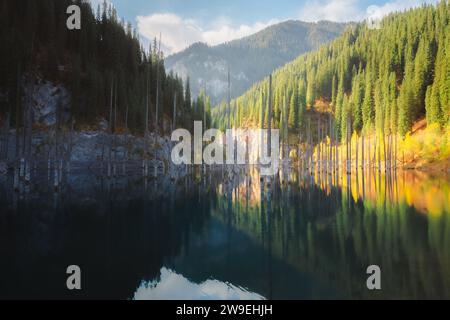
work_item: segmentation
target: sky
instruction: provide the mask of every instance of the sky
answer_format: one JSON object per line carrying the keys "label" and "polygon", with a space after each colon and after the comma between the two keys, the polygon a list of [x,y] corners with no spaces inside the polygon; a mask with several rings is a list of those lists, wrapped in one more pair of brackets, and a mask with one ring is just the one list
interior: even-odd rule
{"label": "sky", "polygon": [[[392,12],[404,10],[408,8],[419,6],[424,3],[435,3],[439,0],[106,0],[113,3],[118,12],[119,16],[132,23],[138,30],[145,43],[150,40],[162,34],[162,46],[164,53],[168,55],[181,51],[190,45],[199,41],[211,45],[215,45],[250,35],[259,31],[273,24],[292,19],[312,22],[327,20],[340,22],[359,21],[369,18],[380,18]],[[91,0],[95,9],[101,0]]]}

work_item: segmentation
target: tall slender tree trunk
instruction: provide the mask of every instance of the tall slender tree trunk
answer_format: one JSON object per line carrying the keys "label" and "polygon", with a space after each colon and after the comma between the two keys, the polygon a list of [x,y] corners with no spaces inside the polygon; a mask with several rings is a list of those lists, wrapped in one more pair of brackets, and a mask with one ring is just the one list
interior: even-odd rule
{"label": "tall slender tree trunk", "polygon": [[346,136],[346,173],[349,174],[351,169],[350,166],[350,139],[349,128],[350,130],[348,123],[349,125],[349,117],[347,117]]}
{"label": "tall slender tree trunk", "polygon": [[332,121],[332,117],[330,112],[329,117],[329,156],[328,163],[329,161],[328,169],[330,174],[331,174],[333,167],[333,138]]}
{"label": "tall slender tree trunk", "polygon": [[177,95],[178,94],[174,93],[174,97],[173,110],[173,115],[172,126],[172,130],[173,132],[176,128],[177,108]]}
{"label": "tall slender tree trunk", "polygon": [[397,164],[398,148],[398,139],[397,132],[395,132],[394,135],[394,170],[398,169],[397,168]]}
{"label": "tall slender tree trunk", "polygon": [[384,129],[383,132],[383,144],[384,160],[384,166],[386,172],[387,170],[387,152],[386,139]]}
{"label": "tall slender tree trunk", "polygon": [[[159,45],[156,62],[157,72],[157,78],[156,97],[156,102],[155,121],[155,135],[158,131],[158,130],[159,110],[160,108],[159,104],[160,96],[159,98],[160,90],[160,61],[159,63],[161,52],[161,32],[160,34]],[[156,134],[155,136],[155,145],[156,143]]]}
{"label": "tall slender tree trunk", "polygon": [[16,161],[18,161],[21,155],[20,150],[20,130],[21,100],[20,80],[21,74],[21,66],[19,62],[17,69],[17,73],[16,94],[16,98],[15,127],[16,132],[15,143],[16,143],[15,154]]}
{"label": "tall slender tree trunk", "polygon": [[379,143],[378,144],[378,170],[381,171],[381,146],[382,148],[381,144],[383,143],[383,139],[380,139]]}
{"label": "tall slender tree trunk", "polygon": [[109,151],[108,161],[107,170],[107,174],[109,178],[111,174],[112,149],[112,126],[113,118],[112,120],[113,114],[113,109],[114,99],[113,101],[114,95],[114,79],[113,77],[111,85],[110,100],[109,121],[108,127],[109,143],[108,149]]}
{"label": "tall slender tree trunk", "polygon": [[[264,92],[265,91],[261,90],[261,135],[260,140],[261,138],[260,151],[260,160],[262,156],[263,158],[264,152],[264,136],[265,118],[265,101]],[[259,162],[260,163],[261,159]]]}
{"label": "tall slender tree trunk", "polygon": [[374,139],[374,146],[373,153],[374,151],[373,156],[373,166],[375,169],[377,161],[376,157],[377,149],[377,134],[375,130]]}
{"label": "tall slender tree trunk", "polygon": [[360,135],[356,134],[356,141],[355,145],[356,149],[355,154],[355,163],[356,171],[358,174],[359,160],[359,136]]}
{"label": "tall slender tree trunk", "polygon": [[10,123],[10,112],[8,112],[6,116],[6,118],[4,126],[4,140],[2,148],[3,148],[3,152],[2,156],[7,162],[8,160],[9,142]]}
{"label": "tall slender tree trunk", "polygon": [[361,167],[363,171],[365,168],[365,140],[364,131],[362,131],[361,134]]}
{"label": "tall slender tree trunk", "polygon": [[285,159],[288,160],[289,160],[289,137],[288,118],[288,96],[286,92],[285,93],[285,98],[284,113],[284,117],[285,145]]}
{"label": "tall slender tree trunk", "polygon": [[268,155],[270,158],[271,156],[271,150],[272,138],[271,134],[272,124],[272,74],[270,74],[269,79],[269,88],[268,107],[268,139],[267,143],[268,149],[267,147]]}

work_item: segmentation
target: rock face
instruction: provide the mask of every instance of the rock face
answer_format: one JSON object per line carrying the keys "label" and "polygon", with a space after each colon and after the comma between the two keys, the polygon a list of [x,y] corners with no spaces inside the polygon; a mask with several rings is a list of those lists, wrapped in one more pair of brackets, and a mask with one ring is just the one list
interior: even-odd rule
{"label": "rock face", "polygon": [[58,112],[61,112],[61,120],[66,123],[70,118],[71,98],[71,94],[64,86],[55,84],[51,82],[29,77],[23,80],[22,88],[25,94],[22,98],[22,103],[25,108],[30,107],[32,112],[32,117],[34,124],[38,124],[46,126],[56,125]]}
{"label": "rock face", "polygon": [[244,93],[255,83],[261,80],[276,69],[291,61],[300,55],[318,48],[323,44],[331,41],[340,36],[349,25],[324,21],[313,23],[298,21],[287,21],[267,27],[254,35],[211,47],[203,43],[196,43],[181,52],[177,53],[166,58],[165,63],[167,69],[174,72],[184,79],[189,76],[191,83],[191,91],[194,98],[205,88],[214,105],[227,99],[228,92],[228,69],[230,69],[231,85],[231,97],[236,97]]}
{"label": "rock face", "polygon": [[[168,137],[157,136],[150,134],[146,144],[143,137],[135,136],[128,134],[109,135],[107,132],[101,130],[91,131],[83,131],[71,133],[67,131],[55,135],[54,130],[36,131],[33,134],[32,138],[31,157],[34,161],[46,163],[48,159],[54,159],[55,152],[55,142],[58,146],[58,153],[63,155],[63,159],[68,160],[80,167],[88,167],[92,162],[107,161],[120,162],[125,161],[138,163],[144,159],[148,159],[152,167],[157,166],[160,170],[169,170],[172,177],[179,177],[183,172],[186,167],[173,165],[171,159],[171,152],[173,144]],[[8,157],[10,161],[16,156],[16,137],[15,130],[11,130],[9,136],[8,149]],[[0,174],[6,173],[8,164],[0,162]],[[22,139],[21,135],[18,139]]]}

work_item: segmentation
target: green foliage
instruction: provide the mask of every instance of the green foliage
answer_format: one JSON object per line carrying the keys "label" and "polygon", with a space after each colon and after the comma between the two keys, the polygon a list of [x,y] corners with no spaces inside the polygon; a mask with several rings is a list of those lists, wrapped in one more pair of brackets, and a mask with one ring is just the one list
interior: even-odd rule
{"label": "green foliage", "polygon": [[[112,100],[117,102],[117,114],[113,116],[123,127],[127,118],[128,128],[135,132],[143,132],[145,125],[145,113],[147,101],[149,105],[149,122],[153,123],[156,110],[156,89],[159,82],[160,127],[162,116],[172,119],[174,97],[177,95],[179,124],[187,126],[190,119],[190,100],[189,86],[184,91],[182,80],[171,74],[167,75],[164,66],[164,58],[158,51],[156,43],[147,51],[142,48],[137,33],[131,26],[120,21],[114,8],[105,1],[94,13],[89,3],[85,1],[57,0],[23,0],[19,1],[2,1],[0,8],[0,71],[2,75],[0,79],[0,93],[6,93],[8,97],[0,102],[0,113],[9,112],[11,101],[16,101],[18,93],[16,89],[18,80],[24,75],[37,74],[44,79],[59,83],[64,83],[72,92],[72,113],[78,125],[94,123],[99,117],[109,119],[111,100],[111,87],[114,91]],[[66,8],[74,3],[81,7],[82,26],[81,30],[69,31],[66,26]]]}
{"label": "green foliage", "polygon": [[206,87],[208,93],[210,93],[215,104],[228,99],[227,84],[227,66],[230,67],[232,84],[231,91],[232,96],[239,96],[249,89],[252,84],[262,79],[275,69],[296,58],[301,54],[315,50],[322,44],[329,42],[342,34],[348,24],[323,21],[316,23],[310,23],[292,20],[276,24],[247,37],[211,47],[202,43],[196,43],[183,51],[167,57],[165,64],[171,70],[185,74],[189,74],[192,80],[192,93],[196,96]]}
{"label": "green foliage", "polygon": [[[427,5],[400,13],[391,14],[382,21],[380,30],[370,29],[364,24],[349,27],[342,36],[328,45],[321,46],[316,52],[303,55],[275,72],[273,76],[274,108],[274,122],[279,124],[280,116],[278,110],[281,102],[276,96],[287,88],[290,101],[298,99],[298,103],[290,104],[290,109],[305,105],[313,109],[324,101],[329,103],[329,112],[333,112],[335,127],[341,138],[345,138],[347,119],[351,120],[352,130],[369,132],[377,131],[386,135],[390,132],[404,135],[410,131],[414,122],[426,116],[429,123],[436,123],[443,127],[450,122],[450,5],[448,0],[444,0],[436,5]],[[263,92],[267,97],[268,79],[264,79],[235,101],[244,109],[241,116],[256,125],[260,125],[250,116],[253,104],[249,103]],[[289,122],[289,127],[301,127],[302,116],[296,116],[295,108],[288,113],[292,115]],[[223,118],[224,106],[220,104],[212,113],[217,120]],[[305,95],[299,94],[298,98],[293,98],[297,88],[305,88]]]}

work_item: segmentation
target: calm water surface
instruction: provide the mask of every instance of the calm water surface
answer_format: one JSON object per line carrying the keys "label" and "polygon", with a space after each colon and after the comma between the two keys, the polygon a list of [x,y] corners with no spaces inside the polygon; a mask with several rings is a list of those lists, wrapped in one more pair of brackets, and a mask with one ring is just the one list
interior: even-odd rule
{"label": "calm water surface", "polygon": [[[67,178],[61,191],[55,194],[44,176],[18,193],[13,192],[11,177],[0,179],[0,298],[127,299],[293,299],[450,298],[450,182],[442,177],[428,177],[421,173],[403,172],[390,176],[373,173],[349,177],[322,176],[304,177],[295,172],[283,172],[271,186],[261,186],[256,170],[251,170],[249,178],[240,178],[224,183],[221,175],[185,179],[175,184],[164,178],[154,181],[128,175],[109,180],[90,173],[75,172]],[[82,291],[74,292],[66,290],[66,267],[75,264],[82,269]],[[382,290],[375,292],[366,289],[366,267],[374,264],[380,266],[382,273]]]}

